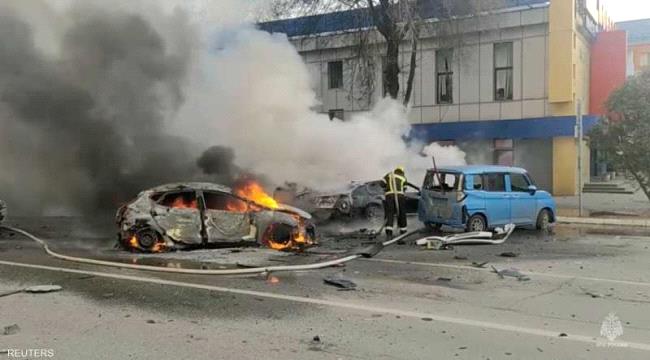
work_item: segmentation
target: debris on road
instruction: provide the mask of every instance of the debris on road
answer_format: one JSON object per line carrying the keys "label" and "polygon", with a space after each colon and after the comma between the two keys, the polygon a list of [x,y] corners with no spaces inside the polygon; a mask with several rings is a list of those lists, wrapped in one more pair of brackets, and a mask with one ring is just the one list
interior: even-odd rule
{"label": "debris on road", "polygon": [[324,283],[339,288],[339,290],[355,290],[357,286],[354,282],[348,279],[343,278],[339,276],[328,276],[324,278]]}
{"label": "debris on road", "polygon": [[484,262],[479,263],[477,262],[472,262],[471,266],[478,268],[485,268],[485,266],[490,262],[486,261]]}
{"label": "debris on road", "polygon": [[512,224],[509,224],[502,228],[497,228],[492,232],[483,231],[479,232],[472,232],[442,236],[428,236],[415,241],[416,245],[424,246],[428,249],[434,249],[439,250],[448,248],[451,245],[469,245],[490,244],[495,245],[504,243],[514,230],[516,225]]}
{"label": "debris on road", "polygon": [[16,324],[11,324],[13,325],[5,326],[4,328],[3,335],[13,335],[19,332],[20,331],[20,327]]}
{"label": "debris on road", "polygon": [[62,287],[58,285],[37,285],[21,289],[7,292],[3,293],[0,293],[0,297],[3,297],[16,294],[23,293],[45,293],[54,292],[62,290]]}
{"label": "debris on road", "polygon": [[456,255],[454,257],[455,260],[466,260],[469,259],[465,256],[462,256]]}
{"label": "debris on road", "polygon": [[493,271],[502,279],[506,277],[512,277],[517,278],[518,281],[529,281],[530,279],[529,277],[523,274],[518,270],[516,269],[505,269],[499,270],[493,266],[492,267]]}
{"label": "debris on road", "polygon": [[499,256],[504,257],[518,257],[519,255],[519,254],[512,252],[503,252],[499,254]]}
{"label": "debris on road", "polygon": [[604,295],[600,293],[597,293],[587,289],[585,289],[581,287],[580,289],[582,290],[584,294],[589,296],[593,298],[602,298]]}

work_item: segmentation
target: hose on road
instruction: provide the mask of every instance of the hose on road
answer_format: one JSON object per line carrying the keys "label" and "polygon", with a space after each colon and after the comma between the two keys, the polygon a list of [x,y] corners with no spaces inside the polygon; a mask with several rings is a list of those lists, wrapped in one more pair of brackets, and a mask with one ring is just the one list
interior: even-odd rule
{"label": "hose on road", "polygon": [[[10,226],[2,225],[0,227],[20,234],[34,241],[40,245],[48,255],[58,259],[78,263],[112,267],[156,272],[189,274],[208,275],[248,275],[287,271],[296,271],[315,270],[338,265],[363,257],[370,257],[367,252],[347,255],[336,259],[309,264],[260,267],[236,269],[194,269],[172,268],[162,267],[149,265],[129,264],[120,262],[101,260],[79,257],[70,256],[58,253],[50,249],[46,241],[24,230]],[[421,230],[414,230],[382,243],[378,245],[380,250],[397,242]]]}

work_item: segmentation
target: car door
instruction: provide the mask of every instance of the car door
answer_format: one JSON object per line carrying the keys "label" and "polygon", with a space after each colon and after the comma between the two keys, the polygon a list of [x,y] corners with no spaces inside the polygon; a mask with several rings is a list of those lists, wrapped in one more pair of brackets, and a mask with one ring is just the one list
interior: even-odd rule
{"label": "car door", "polygon": [[488,226],[491,227],[507,224],[511,222],[511,212],[510,195],[506,187],[506,173],[485,173],[483,176],[483,183],[485,187],[484,197],[487,216]]}
{"label": "car door", "polygon": [[204,216],[207,238],[209,243],[234,243],[244,241],[255,241],[255,236],[246,237],[251,234],[251,217],[249,205],[246,201],[227,193],[215,191],[203,191],[202,195],[204,210]]}
{"label": "car door", "polygon": [[177,191],[172,191],[162,194],[155,203],[152,209],[152,216],[167,235],[176,241],[188,244],[202,244],[202,238],[201,232],[202,228],[202,223],[195,190],[179,190]]}
{"label": "car door", "polygon": [[531,184],[530,180],[525,174],[519,173],[509,173],[509,180],[511,207],[511,215],[513,223],[518,225],[531,224],[536,221],[536,200],[534,194],[530,192],[528,188]]}

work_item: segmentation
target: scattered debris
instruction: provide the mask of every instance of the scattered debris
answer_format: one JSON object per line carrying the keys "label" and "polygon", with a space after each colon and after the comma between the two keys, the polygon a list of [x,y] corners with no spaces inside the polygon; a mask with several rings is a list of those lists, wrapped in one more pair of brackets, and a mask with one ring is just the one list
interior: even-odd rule
{"label": "scattered debris", "polygon": [[155,321],[151,319],[149,319],[145,321],[147,322],[145,323],[151,324],[155,324]]}
{"label": "scattered debris", "polygon": [[429,317],[424,317],[422,318],[421,319],[421,320],[426,321],[433,321],[433,319]]}
{"label": "scattered debris", "polygon": [[22,293],[45,293],[54,292],[62,290],[62,287],[58,285],[37,285],[18,290],[11,291],[0,294],[0,297],[2,297]]}
{"label": "scattered debris", "polygon": [[110,292],[102,294],[102,297],[105,298],[110,298],[114,297],[114,293]]}
{"label": "scattered debris", "polygon": [[519,270],[515,269],[505,269],[499,270],[497,269],[493,266],[491,266],[493,270],[500,278],[511,277],[517,278],[518,281],[529,281],[530,279],[529,277],[521,273]]}
{"label": "scattered debris", "polygon": [[565,333],[561,333],[560,332],[559,337],[566,337],[569,335]]}
{"label": "scattered debris", "polygon": [[472,265],[474,267],[481,268],[485,268],[485,266],[490,262],[486,261],[484,262],[479,263],[477,262],[472,262],[471,266]]}
{"label": "scattered debris", "polygon": [[320,343],[321,341],[320,337],[319,335],[315,335],[312,339],[312,342],[315,343]]}
{"label": "scattered debris", "polygon": [[469,259],[465,256],[462,256],[456,255],[454,257],[455,260],[466,260]]}
{"label": "scattered debris", "polygon": [[448,282],[452,280],[451,278],[445,277],[439,277],[438,276],[437,281],[441,281]]}
{"label": "scattered debris", "polygon": [[516,257],[520,256],[516,253],[512,252],[503,252],[499,254],[499,256],[504,257]]}
{"label": "scattered debris", "polygon": [[343,278],[339,276],[328,276],[324,278],[324,283],[337,287],[340,290],[355,290],[357,286],[354,282],[348,279]]}
{"label": "scattered debris", "polygon": [[484,244],[491,244],[495,245],[504,243],[514,230],[516,225],[512,224],[509,224],[502,228],[497,228],[492,232],[472,232],[442,236],[428,236],[415,241],[416,245],[424,246],[428,249],[435,249],[439,250],[444,249],[448,249],[450,245],[461,245]]}
{"label": "scattered debris", "polygon": [[585,295],[591,296],[593,298],[602,298],[603,296],[603,294],[594,292],[583,288],[581,286],[581,289]]}
{"label": "scattered debris", "polygon": [[5,326],[4,328],[3,335],[13,335],[19,332],[20,331],[20,327],[16,324],[11,324],[13,325]]}
{"label": "scattered debris", "polygon": [[280,283],[280,279],[274,275],[268,274],[267,279],[266,277],[266,282],[269,284],[276,284]]}

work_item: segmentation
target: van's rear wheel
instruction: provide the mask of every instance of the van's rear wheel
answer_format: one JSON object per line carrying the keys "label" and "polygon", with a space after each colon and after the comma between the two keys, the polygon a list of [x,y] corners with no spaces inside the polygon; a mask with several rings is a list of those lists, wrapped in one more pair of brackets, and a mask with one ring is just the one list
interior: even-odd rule
{"label": "van's rear wheel", "polygon": [[467,223],[466,228],[467,232],[478,232],[485,231],[487,228],[487,224],[486,220],[483,216],[479,214],[475,214],[470,217]]}
{"label": "van's rear wheel", "polygon": [[536,223],[536,229],[546,231],[550,229],[551,217],[550,211],[547,209],[542,209],[538,215]]}

